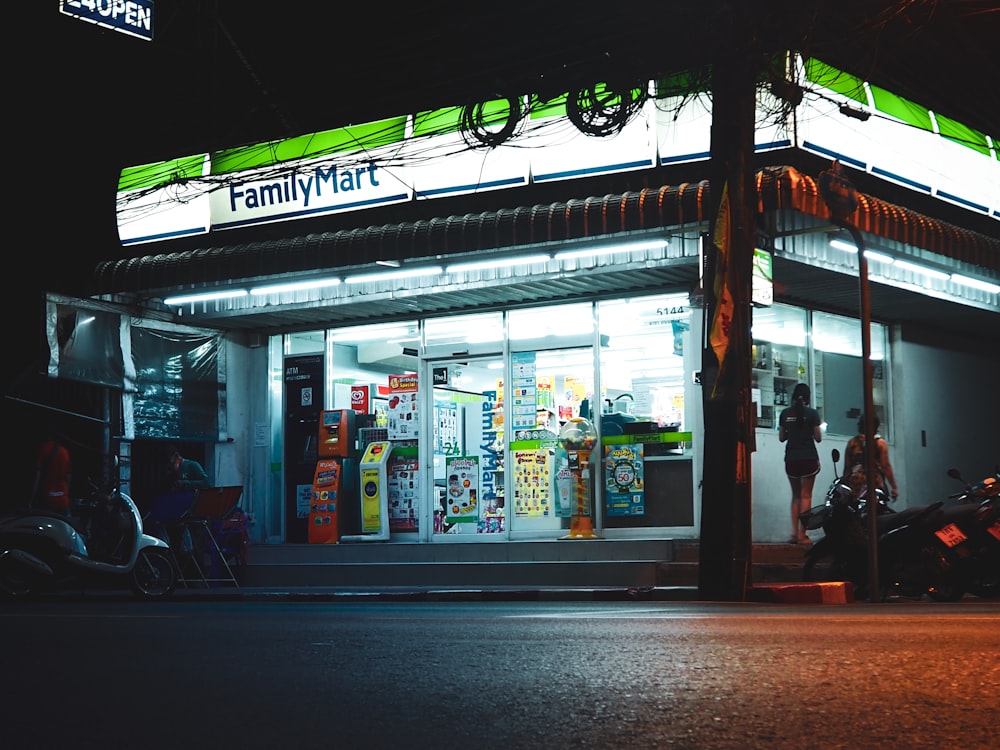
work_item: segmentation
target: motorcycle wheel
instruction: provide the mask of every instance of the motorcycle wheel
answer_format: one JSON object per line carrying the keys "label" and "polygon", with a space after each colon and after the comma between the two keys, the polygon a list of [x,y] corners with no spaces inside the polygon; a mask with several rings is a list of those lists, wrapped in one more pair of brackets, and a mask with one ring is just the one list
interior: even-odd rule
{"label": "motorcycle wheel", "polygon": [[36,583],[34,577],[11,555],[5,551],[0,556],[0,594],[6,598],[27,598],[36,592]]}
{"label": "motorcycle wheel", "polygon": [[978,569],[968,578],[968,592],[977,597],[987,599],[1000,599],[1000,554],[985,555],[978,563]]}
{"label": "motorcycle wheel", "polygon": [[174,591],[177,581],[176,567],[170,553],[162,548],[150,547],[141,551],[132,571],[132,590],[138,596],[146,598],[163,598],[168,596]]}
{"label": "motorcycle wheel", "polygon": [[894,590],[905,596],[915,596],[919,598],[923,593],[935,602],[957,602],[965,595],[965,587],[956,571],[937,551],[924,547],[917,552],[917,557],[890,567],[890,571],[884,584],[886,592]]}

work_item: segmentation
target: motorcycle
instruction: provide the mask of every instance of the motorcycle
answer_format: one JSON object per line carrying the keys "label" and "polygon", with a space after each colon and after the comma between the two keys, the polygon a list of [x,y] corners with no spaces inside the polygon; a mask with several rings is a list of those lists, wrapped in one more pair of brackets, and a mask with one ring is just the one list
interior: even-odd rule
{"label": "motorcycle", "polygon": [[1000,598],[1000,470],[974,484],[967,483],[956,469],[952,468],[946,473],[966,485],[963,491],[950,495],[943,511],[942,525],[933,532],[944,549],[942,553],[951,565],[957,567],[967,592],[982,598]]}
{"label": "motorcycle", "polygon": [[[888,497],[877,487],[873,493],[878,539],[878,563],[880,591],[885,598],[891,593],[918,598],[926,593],[933,597],[962,595],[953,572],[924,544],[929,531],[940,519],[942,502],[910,507],[898,512],[890,508]],[[824,577],[853,582],[858,597],[868,596],[870,568],[869,541],[870,524],[867,489],[856,495],[847,484],[841,481],[837,466],[840,456],[839,450],[833,449],[832,454],[835,476],[829,487],[823,504],[812,508],[799,517],[807,530],[823,529],[824,535],[807,550],[803,566],[803,580],[811,581]],[[820,573],[823,567],[829,568],[826,577]]]}
{"label": "motorcycle", "polygon": [[30,507],[0,520],[0,595],[9,598],[25,598],[43,591],[53,591],[73,585],[119,586],[128,585],[137,597],[156,599],[168,597],[175,589],[178,579],[177,564],[167,543],[144,532],[139,510],[128,494],[115,490],[109,493],[96,493],[88,500],[74,501],[74,517]]}

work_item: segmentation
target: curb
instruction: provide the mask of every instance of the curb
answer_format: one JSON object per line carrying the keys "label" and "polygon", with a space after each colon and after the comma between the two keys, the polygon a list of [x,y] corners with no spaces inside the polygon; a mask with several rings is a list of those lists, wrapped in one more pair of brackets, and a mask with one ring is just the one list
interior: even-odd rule
{"label": "curb", "polygon": [[[694,586],[610,588],[546,588],[538,589],[516,588],[436,588],[391,590],[363,589],[240,589],[175,592],[175,597],[197,600],[312,601],[344,601],[348,600],[393,601],[511,602],[604,601],[699,602],[698,588]],[[819,583],[794,583],[751,586],[747,593],[747,602],[785,604],[846,604],[855,602],[852,583],[844,582],[823,582]]]}
{"label": "curb", "polygon": [[853,586],[850,582],[822,582],[818,583],[759,586],[751,587],[748,593],[748,601],[764,603],[800,604],[846,604],[855,602]]}
{"label": "curb", "polygon": [[[617,588],[526,588],[508,587],[464,588],[401,588],[397,589],[302,587],[179,589],[164,601],[253,601],[296,602],[313,601],[340,602],[354,600],[397,602],[411,601],[434,602],[549,602],[597,601],[700,602],[697,586]],[[846,582],[822,582],[757,585],[748,588],[746,602],[780,604],[846,604],[854,602],[853,585]],[[68,600],[135,599],[129,590],[115,591],[74,590],[42,595],[47,599]]]}

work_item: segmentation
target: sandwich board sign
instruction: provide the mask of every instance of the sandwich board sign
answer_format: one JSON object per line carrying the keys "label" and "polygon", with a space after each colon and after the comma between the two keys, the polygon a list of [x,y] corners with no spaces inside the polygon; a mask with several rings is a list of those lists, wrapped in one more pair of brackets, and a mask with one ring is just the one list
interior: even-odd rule
{"label": "sandwich board sign", "polygon": [[60,0],[59,9],[61,13],[116,31],[140,38],[147,41],[153,41],[153,0]]}

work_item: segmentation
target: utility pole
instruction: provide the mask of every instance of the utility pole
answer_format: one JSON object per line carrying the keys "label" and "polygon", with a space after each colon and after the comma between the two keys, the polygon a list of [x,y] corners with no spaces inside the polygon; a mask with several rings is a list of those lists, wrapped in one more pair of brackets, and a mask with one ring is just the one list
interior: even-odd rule
{"label": "utility pole", "polygon": [[754,448],[754,427],[750,389],[751,311],[752,260],[755,237],[756,189],[753,168],[756,86],[760,62],[752,48],[751,19],[739,3],[730,3],[718,17],[721,42],[712,73],[712,111],[710,185],[713,210],[710,238],[705,244],[707,263],[704,287],[709,304],[706,330],[710,343],[703,349],[702,388],[704,411],[704,454],[698,587],[700,600],[744,601],[751,582],[751,455]]}
{"label": "utility pole", "polygon": [[820,193],[830,211],[831,221],[849,231],[857,247],[859,266],[859,302],[861,323],[863,404],[864,408],[865,470],[868,486],[867,494],[869,549],[869,595],[872,602],[881,601],[878,544],[878,498],[875,489],[876,463],[872,361],[871,363],[871,314],[868,269],[865,246],[862,235],[849,218],[855,213],[858,203],[855,186],[849,179],[838,161],[834,161],[830,169],[822,172],[819,181]]}

